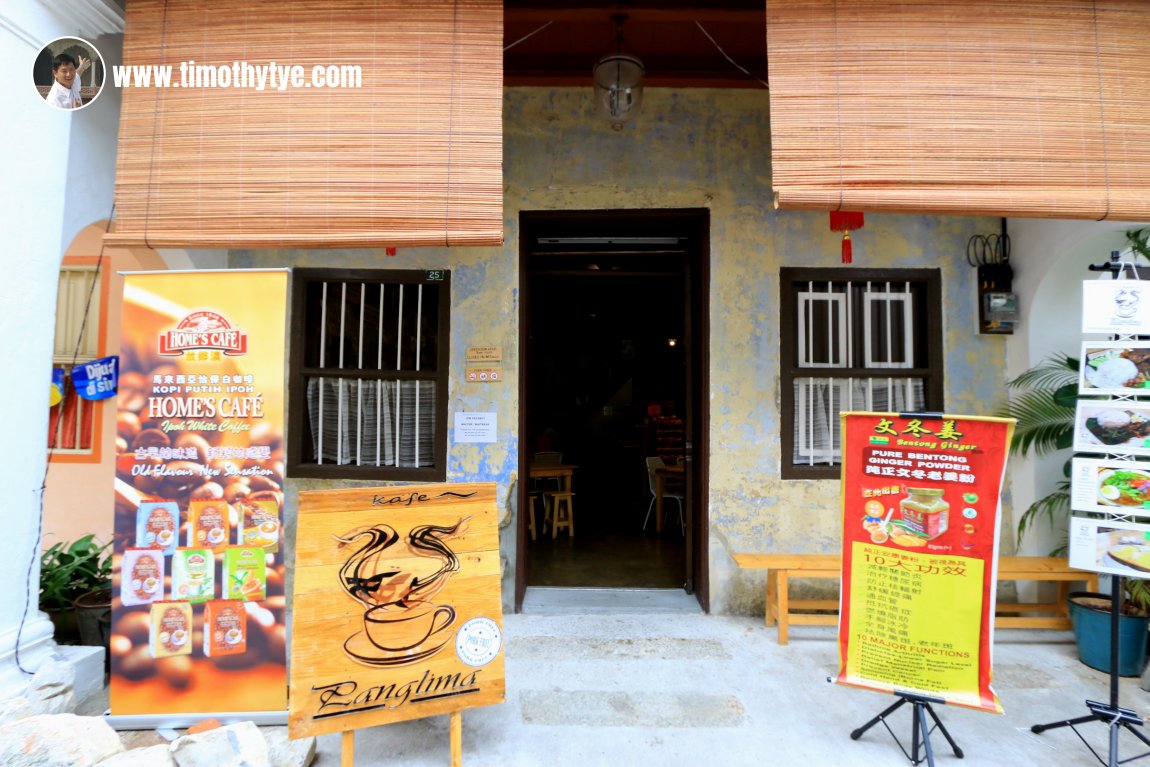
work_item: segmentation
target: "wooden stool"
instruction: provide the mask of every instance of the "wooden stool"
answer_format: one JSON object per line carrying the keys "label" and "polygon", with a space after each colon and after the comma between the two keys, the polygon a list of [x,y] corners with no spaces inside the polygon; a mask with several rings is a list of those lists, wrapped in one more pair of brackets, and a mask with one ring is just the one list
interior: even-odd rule
{"label": "wooden stool", "polygon": [[560,528],[565,528],[571,537],[574,537],[573,510],[573,499],[574,493],[570,491],[558,491],[550,493],[553,519],[552,524],[552,537],[556,538]]}
{"label": "wooden stool", "polygon": [[542,502],[544,507],[543,532],[546,532],[549,515],[547,511],[547,505],[546,498],[542,493],[536,492],[531,492],[528,499],[529,505],[529,530],[532,540],[536,540],[537,536],[536,531],[536,501]]}

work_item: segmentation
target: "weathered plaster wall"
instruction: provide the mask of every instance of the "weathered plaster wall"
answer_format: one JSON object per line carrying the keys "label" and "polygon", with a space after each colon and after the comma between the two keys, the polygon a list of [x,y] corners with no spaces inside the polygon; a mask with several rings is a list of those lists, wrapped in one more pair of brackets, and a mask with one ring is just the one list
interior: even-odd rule
{"label": "weathered plaster wall", "polygon": [[[650,90],[645,94],[642,113],[631,127],[616,133],[595,116],[585,90],[509,89],[505,97],[505,208],[510,221],[522,210],[669,207],[705,207],[711,210],[711,395],[709,537],[712,610],[719,613],[762,610],[762,578],[738,573],[729,554],[734,551],[833,551],[839,542],[838,481],[780,481],[778,273],[781,266],[839,266],[839,236],[829,231],[826,213],[774,212],[770,185],[768,99],[766,91]],[[936,267],[942,270],[946,343],[946,409],[957,414],[990,414],[1003,399],[1004,338],[977,335],[974,272],[963,259],[969,236],[997,232],[998,219],[868,215],[865,229],[853,234],[856,265],[872,267]],[[516,244],[509,229],[507,257],[514,258]]]}
{"label": "weathered plaster wall", "polygon": [[[642,115],[630,126],[616,133],[594,114],[589,89],[507,89],[504,100],[505,242],[503,248],[402,250],[394,259],[372,250],[234,252],[231,266],[356,266],[452,269],[453,312],[451,408],[497,412],[500,441],[494,445],[451,445],[449,481],[496,480],[504,497],[515,474],[518,458],[517,348],[519,213],[526,210],[708,208],[711,212],[711,427],[707,447],[712,457],[708,505],[712,611],[723,613],[762,611],[762,577],[739,574],[729,555],[731,551],[831,551],[839,544],[838,481],[780,481],[778,362],[779,352],[778,269],[783,266],[839,266],[839,235],[829,231],[826,213],[775,212],[771,202],[767,92],[763,91],[652,89],[645,94]],[[1004,339],[977,335],[974,272],[963,259],[969,236],[997,232],[998,219],[869,215],[865,228],[853,235],[856,265],[872,267],[936,267],[942,270],[946,343],[946,409],[953,413],[988,414],[1003,400]],[[461,382],[465,347],[490,344],[503,346],[505,383],[478,385]]]}

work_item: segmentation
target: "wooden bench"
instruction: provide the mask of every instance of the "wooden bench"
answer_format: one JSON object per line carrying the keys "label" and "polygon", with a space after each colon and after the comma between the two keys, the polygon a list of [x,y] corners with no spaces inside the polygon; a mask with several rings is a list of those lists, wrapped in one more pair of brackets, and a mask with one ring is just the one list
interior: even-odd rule
{"label": "wooden bench", "polygon": [[[841,556],[837,554],[763,554],[737,553],[733,556],[741,569],[767,569],[766,608],[765,622],[767,626],[778,623],[778,644],[788,644],[788,625],[837,625],[839,599],[789,599],[789,579],[793,577],[839,579],[841,574]],[[996,603],[995,628],[1034,628],[1067,629],[1071,627],[1066,602],[1070,582],[1085,581],[1086,590],[1098,591],[1098,577],[1096,573],[1071,569],[1064,557],[1000,557],[998,563],[998,581],[1022,580],[1058,582],[1058,597],[1054,603]],[[799,613],[795,610],[818,610],[822,613]]]}

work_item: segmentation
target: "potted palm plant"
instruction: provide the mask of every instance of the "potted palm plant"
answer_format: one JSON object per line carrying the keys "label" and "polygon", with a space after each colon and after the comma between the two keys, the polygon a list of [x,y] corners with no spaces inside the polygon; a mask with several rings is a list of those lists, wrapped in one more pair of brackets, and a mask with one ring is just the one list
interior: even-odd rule
{"label": "potted palm plant", "polygon": [[103,644],[106,638],[101,628],[101,618],[106,622],[111,602],[111,543],[97,544],[94,535],[90,534],[70,542],[57,542],[42,553],[39,606],[53,620],[56,641],[61,644]]}

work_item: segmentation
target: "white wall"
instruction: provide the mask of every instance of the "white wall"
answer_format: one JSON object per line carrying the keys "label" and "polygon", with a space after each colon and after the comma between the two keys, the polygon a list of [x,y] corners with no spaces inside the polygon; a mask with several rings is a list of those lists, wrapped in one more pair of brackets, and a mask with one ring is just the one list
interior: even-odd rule
{"label": "white wall", "polygon": [[[48,7],[27,1],[0,9],[0,104],[5,105],[0,130],[0,167],[5,168],[0,186],[0,229],[6,236],[0,259],[0,359],[5,360],[4,424],[8,434],[20,436],[0,441],[0,480],[5,488],[4,557],[0,557],[0,582],[11,586],[0,593],[0,700],[19,693],[28,677],[17,665],[17,633],[23,618],[24,626],[19,639],[19,664],[26,671],[37,669],[53,648],[50,622],[36,609],[39,586],[39,536],[41,489],[46,467],[48,401],[57,278],[66,242],[79,229],[109,213],[113,175],[108,157],[114,158],[117,104],[102,105],[100,100],[77,113],[54,110],[45,104],[32,83],[33,62],[42,45],[65,34],[86,37],[73,19],[58,19]],[[90,165],[78,161],[74,147],[98,160]]]}

